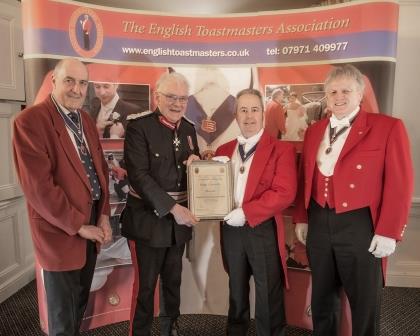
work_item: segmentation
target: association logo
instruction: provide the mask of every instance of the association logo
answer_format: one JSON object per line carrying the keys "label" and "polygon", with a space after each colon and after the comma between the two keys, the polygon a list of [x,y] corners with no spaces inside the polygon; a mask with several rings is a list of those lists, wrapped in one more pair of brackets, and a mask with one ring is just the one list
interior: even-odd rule
{"label": "association logo", "polygon": [[103,45],[103,26],[97,14],[92,9],[84,7],[80,7],[74,11],[70,18],[69,27],[69,35],[71,44],[74,50],[82,57],[91,58],[95,56],[101,49]]}

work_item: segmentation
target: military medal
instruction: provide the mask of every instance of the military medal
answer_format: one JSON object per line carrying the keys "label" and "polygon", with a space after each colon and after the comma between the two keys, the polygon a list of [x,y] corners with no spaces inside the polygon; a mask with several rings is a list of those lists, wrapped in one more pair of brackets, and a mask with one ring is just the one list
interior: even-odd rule
{"label": "military medal", "polygon": [[178,148],[180,146],[181,142],[177,136],[176,134],[174,139],[173,142],[173,144],[176,145],[174,146]]}

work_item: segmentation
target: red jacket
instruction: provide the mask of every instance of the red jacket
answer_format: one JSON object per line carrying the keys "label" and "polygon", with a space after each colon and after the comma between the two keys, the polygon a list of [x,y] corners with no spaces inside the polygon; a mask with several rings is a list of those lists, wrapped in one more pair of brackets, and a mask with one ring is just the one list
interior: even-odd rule
{"label": "red jacket", "polygon": [[[41,103],[26,109],[17,117],[14,123],[14,133],[13,144],[15,164],[18,176],[27,201],[29,219],[36,257],[43,268],[50,271],[62,271],[80,269],[85,264],[86,248],[86,239],[81,238],[77,233],[81,226],[89,224],[92,202],[90,186],[84,167],[69,136],[63,120],[57,111],[50,97]],[[81,112],[84,132],[103,193],[99,202],[99,214],[109,215],[108,170],[94,123],[86,112]]]}
{"label": "red jacket", "polygon": [[272,136],[276,138],[278,137],[279,133],[284,133],[286,129],[285,128],[285,111],[282,105],[273,100],[271,100],[267,105],[265,115],[265,130]]}
{"label": "red jacket", "polygon": [[[401,120],[380,114],[368,113],[361,111],[353,124],[339,157],[334,170],[333,186],[336,212],[341,213],[369,206],[372,217],[375,234],[401,240],[403,236],[408,217],[413,189],[413,172],[409,141],[405,128]],[[318,148],[330,120],[326,119],[318,122],[306,130],[301,161],[298,192],[294,217],[294,222],[307,222],[307,216],[306,211],[311,197],[314,171]]]}
{"label": "red jacket", "polygon": [[[296,164],[296,159],[294,147],[289,144],[277,140],[264,132],[257,146],[251,166],[244,195],[242,207],[249,225],[253,227],[272,217],[275,217],[277,228],[277,233],[280,255],[284,273],[286,286],[288,289],[285,242],[282,211],[290,206],[295,196],[297,187]],[[234,140],[223,145],[217,149],[216,155],[232,157],[238,141]]]}

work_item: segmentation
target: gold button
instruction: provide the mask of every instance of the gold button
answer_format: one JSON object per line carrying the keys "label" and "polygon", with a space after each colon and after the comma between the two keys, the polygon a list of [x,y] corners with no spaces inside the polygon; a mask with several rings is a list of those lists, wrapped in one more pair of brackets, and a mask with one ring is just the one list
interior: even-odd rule
{"label": "gold button", "polygon": [[325,195],[323,196],[328,197],[328,194],[326,193],[323,194]]}
{"label": "gold button", "polygon": [[348,207],[348,203],[347,202],[343,202],[342,205],[344,207]]}
{"label": "gold button", "polygon": [[326,176],[325,181],[329,181],[329,177],[327,177]]}
{"label": "gold button", "polygon": [[354,190],[355,186],[354,184],[350,184],[349,186],[352,190],[353,188]]}
{"label": "gold button", "polygon": [[328,192],[328,188],[325,188],[325,191]]}
{"label": "gold button", "polygon": [[364,133],[361,131],[358,132],[359,136],[360,135]]}
{"label": "gold button", "polygon": [[359,165],[356,165],[356,169],[361,170],[362,169],[362,165],[361,164],[357,164]]}
{"label": "gold button", "polygon": [[114,293],[113,293],[109,295],[108,299],[108,303],[113,306],[117,306],[120,302],[120,298],[118,294]]}

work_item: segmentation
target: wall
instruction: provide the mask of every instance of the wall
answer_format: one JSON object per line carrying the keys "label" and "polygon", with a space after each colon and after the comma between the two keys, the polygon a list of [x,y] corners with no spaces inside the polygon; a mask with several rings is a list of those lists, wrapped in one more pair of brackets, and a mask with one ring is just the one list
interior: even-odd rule
{"label": "wall", "polygon": [[415,190],[408,225],[402,242],[397,245],[397,252],[389,259],[389,268],[387,280],[387,285],[397,286],[420,287],[420,253],[418,247],[420,240],[420,133],[418,128],[420,124],[419,102],[417,99],[420,93],[420,21],[420,0],[400,1],[400,13],[397,58],[394,102],[393,115],[404,120],[411,142],[415,173]]}
{"label": "wall", "polygon": [[0,52],[0,169],[0,303],[6,299],[34,278],[34,264],[31,237],[29,231],[25,202],[17,182],[13,164],[11,147],[12,131],[12,122],[15,115],[20,111],[25,99],[24,79],[22,31],[21,24],[20,3],[12,0],[1,0],[0,5],[0,40],[2,44]]}

